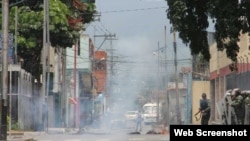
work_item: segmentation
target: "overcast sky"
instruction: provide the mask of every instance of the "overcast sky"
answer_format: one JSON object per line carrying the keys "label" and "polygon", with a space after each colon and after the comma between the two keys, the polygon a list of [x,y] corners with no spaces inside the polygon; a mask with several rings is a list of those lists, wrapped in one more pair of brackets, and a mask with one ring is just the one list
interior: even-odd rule
{"label": "overcast sky", "polygon": [[[120,90],[127,94],[131,94],[130,100],[134,99],[133,97],[145,87],[144,82],[151,78],[157,79],[159,71],[159,58],[165,59],[165,55],[164,52],[159,52],[160,56],[158,59],[157,53],[158,48],[164,48],[166,42],[167,53],[166,58],[168,60],[174,60],[173,41],[173,35],[170,31],[171,25],[170,25],[166,15],[167,4],[165,0],[96,0],[97,11],[100,13],[100,21],[96,21],[86,25],[86,32],[94,40],[95,48],[100,48],[100,50],[107,50],[112,47],[114,50],[113,55],[118,57],[118,62],[114,64],[115,73],[120,77],[124,76],[124,78],[114,79],[121,86],[118,86],[121,90],[123,85],[126,91]],[[177,36],[177,59],[191,59],[190,54],[189,47],[184,46]],[[115,40],[106,40],[102,37],[98,37],[94,38],[94,35],[104,35],[107,34],[116,35]],[[173,61],[170,61],[168,67],[168,71],[174,72],[174,68]],[[179,66],[185,66],[190,64],[190,60],[178,63]],[[137,86],[132,82],[136,82]],[[108,52],[110,55],[110,50]]]}
{"label": "overcast sky", "polygon": [[[93,40],[94,39],[93,35],[102,35],[107,34],[116,35],[116,40],[112,40],[112,46],[114,50],[114,54],[120,57],[122,56],[126,58],[126,57],[133,58],[135,57],[141,60],[145,60],[148,58],[158,58],[152,54],[157,50],[159,44],[160,48],[164,47],[166,42],[167,49],[168,53],[168,59],[173,59],[173,36],[170,32],[171,25],[170,25],[166,15],[167,4],[165,0],[96,0],[97,11],[101,14],[100,21],[93,22],[87,26],[87,32]],[[190,58],[189,48],[182,44],[180,40],[177,42],[178,54],[177,52],[178,58]],[[105,49],[110,48],[111,44],[107,39],[102,45],[104,38],[100,37],[95,37],[95,44],[96,48],[100,47],[105,50]],[[166,40],[165,37],[165,25],[166,27]]]}

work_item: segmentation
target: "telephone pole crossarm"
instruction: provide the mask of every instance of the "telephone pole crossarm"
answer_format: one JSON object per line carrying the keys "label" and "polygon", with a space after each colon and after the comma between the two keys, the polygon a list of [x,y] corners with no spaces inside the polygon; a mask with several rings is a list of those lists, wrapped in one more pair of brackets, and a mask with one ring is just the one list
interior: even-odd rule
{"label": "telephone pole crossarm", "polygon": [[97,49],[96,51],[98,51],[102,46],[106,40],[115,40],[113,38],[117,36],[114,34],[106,34],[104,35],[94,35],[94,39],[96,37],[104,37],[104,39]]}

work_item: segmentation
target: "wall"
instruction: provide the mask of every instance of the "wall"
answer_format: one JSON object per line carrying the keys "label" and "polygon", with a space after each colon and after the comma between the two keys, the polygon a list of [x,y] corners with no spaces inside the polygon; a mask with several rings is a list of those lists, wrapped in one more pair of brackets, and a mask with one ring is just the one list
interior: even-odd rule
{"label": "wall", "polygon": [[94,69],[94,83],[97,93],[105,93],[106,89],[107,73],[107,62],[106,64],[107,59],[107,55],[106,51],[96,51],[95,54],[94,59],[95,61],[94,66],[95,64]]}
{"label": "wall", "polygon": [[[222,51],[218,51],[217,48],[217,44],[215,43],[210,46],[210,52],[211,56],[210,63],[210,77],[211,79],[215,79],[217,77],[225,75],[232,73],[231,72],[228,67],[232,62],[231,59],[228,58],[226,54],[226,50]],[[240,47],[237,60],[238,62],[239,71],[244,71],[240,68],[245,68],[242,66],[247,66],[248,60],[248,56],[250,57],[248,53],[249,51],[249,36],[245,34],[242,34],[240,37],[240,42],[238,42],[238,44]]]}
{"label": "wall", "polygon": [[[83,35],[83,33],[80,37],[80,39],[79,44],[75,45],[74,44],[71,48],[67,48],[66,51],[67,52],[66,59],[66,69],[75,69],[73,68],[82,69],[86,69],[90,71],[91,69],[90,51],[90,47],[89,36],[87,35]],[[76,57],[75,55],[76,53]],[[76,63],[75,61],[76,59]],[[75,57],[77,58],[74,58]]]}

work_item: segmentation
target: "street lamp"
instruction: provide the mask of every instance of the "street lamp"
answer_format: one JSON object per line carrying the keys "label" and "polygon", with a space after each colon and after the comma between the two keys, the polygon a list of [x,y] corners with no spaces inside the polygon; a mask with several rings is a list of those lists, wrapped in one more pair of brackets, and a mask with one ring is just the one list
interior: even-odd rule
{"label": "street lamp", "polygon": [[157,99],[156,97],[157,103],[157,124],[159,121],[159,105],[160,101],[159,103],[159,97],[160,83],[159,66],[160,67],[159,63],[160,59],[159,52],[159,41],[158,44],[158,48],[157,52],[153,52],[153,55],[156,55],[158,59],[157,60],[157,74],[158,84],[157,82],[158,86],[157,84],[158,88],[156,92],[157,92]]}
{"label": "street lamp", "polygon": [[[157,123],[159,123],[160,117],[160,106],[159,108],[160,104],[160,91],[162,91],[162,86],[164,85],[160,85],[164,82],[162,81],[160,81],[160,60],[163,60],[159,53],[160,50],[159,45],[159,41],[158,43],[158,48],[157,52],[153,52],[153,55],[156,55],[158,58],[157,63],[158,61],[157,65],[158,65],[157,71],[158,71],[157,75],[158,83],[157,98]],[[167,101],[168,103],[168,110],[169,108],[169,101]],[[164,60],[165,62],[166,60],[166,55]],[[166,86],[165,84],[164,88],[164,90]],[[166,68],[164,70],[166,71]],[[162,70],[161,73],[162,75]],[[166,72],[164,72],[166,73],[168,72]],[[167,96],[168,98],[168,95]]]}

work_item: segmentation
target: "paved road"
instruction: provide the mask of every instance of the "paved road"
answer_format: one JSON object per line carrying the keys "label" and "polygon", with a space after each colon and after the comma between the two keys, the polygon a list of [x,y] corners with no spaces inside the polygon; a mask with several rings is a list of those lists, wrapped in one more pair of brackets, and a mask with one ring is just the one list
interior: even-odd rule
{"label": "paved road", "polygon": [[140,132],[135,132],[135,127],[132,122],[132,124],[124,129],[121,129],[117,128],[111,130],[107,130],[103,128],[90,128],[86,130],[83,132],[79,133],[77,129],[71,129],[70,131],[64,132],[67,130],[63,128],[51,128],[46,132],[24,132],[23,134],[17,135],[13,134],[8,136],[8,141],[169,141],[169,135],[151,134],[147,134],[148,131],[153,129],[154,128],[150,125],[143,125],[142,131]]}
{"label": "paved road", "polygon": [[121,134],[118,134],[114,135],[77,135],[79,136],[75,135],[53,135],[40,137],[36,138],[33,138],[34,140],[39,141],[169,141],[169,139],[167,136],[157,135],[129,135]]}

